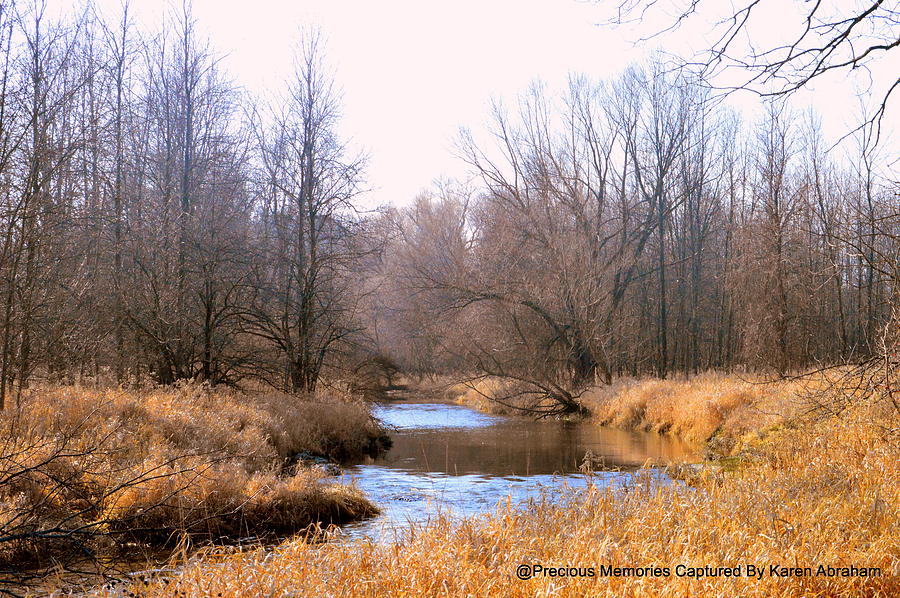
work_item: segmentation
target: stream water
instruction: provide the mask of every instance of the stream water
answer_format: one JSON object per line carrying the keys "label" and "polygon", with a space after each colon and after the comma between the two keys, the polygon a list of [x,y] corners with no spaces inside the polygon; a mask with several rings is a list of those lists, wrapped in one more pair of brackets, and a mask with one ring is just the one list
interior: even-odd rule
{"label": "stream water", "polygon": [[588,480],[579,470],[588,451],[594,456],[592,483],[608,485],[624,484],[638,467],[646,464],[683,460],[693,455],[692,447],[679,440],[653,433],[626,431],[598,426],[590,422],[567,422],[555,420],[535,420],[528,417],[487,415],[457,404],[418,402],[381,403],[374,413],[392,429],[393,446],[386,454],[369,463],[352,465],[345,469],[345,477],[353,480],[383,511],[377,518],[344,526],[344,536],[353,537],[368,536],[377,540],[389,540],[400,535],[411,523],[424,521],[440,512],[467,515],[490,511],[509,498],[514,504],[545,494],[552,494],[567,486],[584,486]]}

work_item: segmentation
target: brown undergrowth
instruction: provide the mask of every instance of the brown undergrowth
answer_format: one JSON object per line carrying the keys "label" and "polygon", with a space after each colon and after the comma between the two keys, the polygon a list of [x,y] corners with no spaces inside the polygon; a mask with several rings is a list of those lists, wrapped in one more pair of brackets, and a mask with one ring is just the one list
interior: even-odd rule
{"label": "brown undergrowth", "polygon": [[341,460],[377,451],[385,436],[367,404],[339,391],[326,391],[307,398],[272,393],[250,395],[191,384],[177,388],[140,391],[96,390],[71,386],[33,388],[23,397],[19,408],[1,413],[0,456],[0,571],[44,564],[72,552],[88,555],[107,549],[138,545],[165,546],[190,537],[191,542],[291,534],[319,522],[341,522],[368,517],[378,510],[357,488],[336,483],[320,471],[291,462],[294,454],[305,452]]}

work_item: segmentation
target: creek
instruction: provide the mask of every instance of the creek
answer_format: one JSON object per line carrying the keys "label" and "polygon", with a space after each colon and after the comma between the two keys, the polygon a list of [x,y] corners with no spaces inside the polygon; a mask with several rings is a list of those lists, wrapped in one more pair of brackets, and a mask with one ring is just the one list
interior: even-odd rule
{"label": "creek", "polygon": [[[509,499],[513,504],[554,494],[566,487],[582,487],[586,484],[625,485],[639,467],[689,459],[695,455],[694,448],[679,439],[654,433],[629,431],[599,426],[589,421],[537,420],[522,416],[487,415],[465,406],[443,402],[396,401],[379,403],[374,414],[391,428],[392,448],[377,459],[345,467],[344,481],[353,480],[383,511],[378,517],[344,526],[344,535],[351,538],[366,536],[378,540],[397,539],[410,524],[421,523],[441,512],[464,516],[488,512]],[[589,453],[592,473],[585,475],[583,466]],[[668,478],[657,468],[660,481],[667,484]]]}

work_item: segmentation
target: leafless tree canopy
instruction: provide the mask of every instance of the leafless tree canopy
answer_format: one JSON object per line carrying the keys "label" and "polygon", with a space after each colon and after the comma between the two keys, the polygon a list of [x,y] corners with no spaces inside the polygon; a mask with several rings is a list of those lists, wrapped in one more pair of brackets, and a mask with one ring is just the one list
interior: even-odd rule
{"label": "leafless tree canopy", "polygon": [[709,100],[708,87],[688,70],[673,70],[658,62],[644,68],[632,67],[616,80],[598,83],[575,77],[564,97],[552,97],[539,85],[521,98],[514,112],[498,106],[487,137],[464,131],[457,147],[478,177],[479,191],[444,186],[396,217],[399,237],[386,254],[396,288],[408,289],[398,304],[405,328],[419,333],[402,337],[412,348],[389,347],[407,368],[425,356],[434,368],[503,377],[516,384],[520,395],[553,399],[541,413],[578,410],[578,394],[593,383],[608,383],[617,375],[692,373],[711,368],[757,368],[783,373],[885,355],[882,335],[895,315],[900,222],[895,184],[880,170],[873,123],[860,130],[854,157],[841,163],[827,153],[816,116],[772,102],[758,122],[747,123]]}
{"label": "leafless tree canopy", "polygon": [[[708,71],[655,59],[604,82],[576,76],[561,95],[537,84],[514,103],[496,103],[489,129],[464,130],[455,147],[474,177],[464,184],[448,180],[404,208],[363,215],[356,206],[365,164],[339,137],[340,97],[317,34],[300,35],[294,74],[274,100],[252,100],[229,80],[214,49],[199,35],[188,3],[173,11],[163,31],[139,34],[126,9],[110,22],[86,10],[54,22],[38,4],[31,10],[0,1],[0,405],[10,405],[31,380],[149,379],[166,384],[187,378],[230,385],[250,377],[293,392],[311,392],[322,379],[375,370],[501,376],[561,411],[578,410],[581,390],[621,375],[690,373],[709,368],[766,368],[780,372],[883,355],[897,294],[898,202],[874,120],[852,133],[853,150],[838,159],[823,138],[817,118],[774,98],[761,118],[749,123],[712,100]],[[816,2],[797,42],[743,60],[753,83],[784,82],[772,95],[781,96],[827,71],[863,65],[896,47],[893,6],[877,2],[851,18],[834,17]],[[735,35],[759,1],[737,11],[712,59],[727,62]],[[622,19],[659,8],[655,2],[623,4]],[[692,1],[681,11],[686,19],[702,6]]]}
{"label": "leafless tree canopy", "polygon": [[[660,29],[651,33],[649,37],[656,37],[678,28],[692,19],[714,19],[715,25],[710,46],[697,57],[687,59],[686,64],[701,68],[709,81],[722,72],[737,73],[738,83],[730,88],[752,89],[767,98],[788,95],[830,72],[845,73],[897,60],[900,44],[900,5],[896,1],[872,0],[857,2],[824,1],[784,2],[777,0],[747,0],[733,4],[699,0],[626,0],[618,4],[607,24],[618,25],[645,20],[664,23]],[[773,6],[780,7],[785,20],[777,25],[788,30],[785,39],[779,42],[760,42],[762,28],[771,28],[771,23],[759,14]],[[874,89],[876,103],[866,122],[879,124],[900,81],[895,77],[882,89]]]}
{"label": "leafless tree canopy", "polygon": [[53,22],[40,2],[28,11],[7,1],[0,6],[0,166],[2,242],[0,249],[0,407],[38,376],[59,382],[87,376],[124,380],[144,376],[164,384],[187,378],[229,384],[251,375],[288,390],[313,390],[321,373],[361,347],[366,339],[357,317],[361,296],[352,282],[361,259],[375,247],[352,203],[361,183],[362,160],[348,156],[335,132],[340,106],[317,34],[306,34],[297,53],[296,72],[282,97],[257,106],[228,79],[214,50],[197,33],[188,2],[172,12],[163,32],[139,35],[126,5],[115,23],[101,20],[90,9]]}

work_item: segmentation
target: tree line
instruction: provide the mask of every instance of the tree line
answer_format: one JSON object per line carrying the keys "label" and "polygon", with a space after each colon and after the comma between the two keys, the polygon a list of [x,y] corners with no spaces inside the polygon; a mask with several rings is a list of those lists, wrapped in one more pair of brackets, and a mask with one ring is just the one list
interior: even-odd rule
{"label": "tree line", "polygon": [[270,102],[250,98],[228,79],[219,57],[199,33],[188,2],[173,11],[160,32],[139,32],[127,4],[115,19],[103,19],[91,7],[53,19],[42,2],[27,9],[10,0],[0,1],[0,226],[0,407],[38,375],[56,382],[106,374],[114,382],[142,376],[164,385],[183,379],[233,384],[250,375],[291,391],[313,391],[328,356],[338,351],[350,352],[364,328],[354,316],[359,296],[352,284],[361,260],[377,246],[351,201],[361,188],[363,160],[350,154],[336,134],[339,100],[316,32],[302,35],[294,72],[283,93]]}
{"label": "tree line", "polygon": [[402,332],[393,338],[392,350],[405,367],[499,376],[517,384],[523,393],[553,398],[562,411],[577,409],[577,392],[594,383],[610,383],[616,376],[690,374],[709,369],[755,368],[786,374],[810,367],[864,359],[882,350],[885,327],[897,316],[900,239],[900,201],[890,165],[876,141],[879,124],[869,119],[840,150],[831,150],[815,113],[793,109],[782,99],[765,103],[761,117],[746,123],[737,112],[714,101],[708,84],[690,70],[655,61],[630,68],[615,80],[599,82],[576,76],[562,95],[537,84],[511,109],[497,103],[488,135],[463,131],[456,147],[476,177],[467,185],[446,185],[422,195],[410,209],[396,213],[397,239],[388,248],[385,264],[394,282],[393,316]]}
{"label": "tree line", "polygon": [[657,59],[606,82],[575,76],[561,95],[536,83],[511,109],[497,102],[487,131],[463,130],[455,147],[473,175],[469,181],[447,181],[420,195],[410,206],[362,213],[355,201],[363,188],[365,158],[352,153],[337,133],[341,100],[316,32],[301,35],[294,74],[274,101],[252,98],[229,79],[214,49],[200,36],[188,2],[175,10],[159,32],[139,32],[126,6],[111,20],[89,8],[54,20],[40,3],[25,11],[10,0],[0,3],[0,408],[37,377],[63,383],[87,376],[121,382],[143,378],[165,385],[188,379],[228,385],[255,379],[290,392],[312,392],[323,377],[353,376],[366,368],[503,377],[574,410],[580,389],[624,375],[692,373],[711,368],[766,368],[782,373],[871,356],[896,311],[900,230],[897,189],[873,119],[855,132],[840,154],[824,140],[816,114],[795,110],[781,100],[766,102],[763,116],[751,122],[716,102],[700,72]]}

